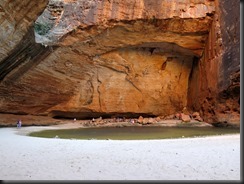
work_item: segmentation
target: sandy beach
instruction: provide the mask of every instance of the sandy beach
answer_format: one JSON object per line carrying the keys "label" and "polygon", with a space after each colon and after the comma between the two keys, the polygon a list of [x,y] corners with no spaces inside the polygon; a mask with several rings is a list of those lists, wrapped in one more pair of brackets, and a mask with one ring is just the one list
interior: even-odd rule
{"label": "sandy beach", "polygon": [[[240,169],[240,134],[176,139],[150,140],[129,140],[125,141],[117,140],[79,140],[38,138],[26,136],[28,132],[45,129],[51,129],[58,126],[29,126],[18,129],[14,127],[0,128],[0,176],[1,180],[241,180]],[[66,126],[60,125],[61,128]]]}

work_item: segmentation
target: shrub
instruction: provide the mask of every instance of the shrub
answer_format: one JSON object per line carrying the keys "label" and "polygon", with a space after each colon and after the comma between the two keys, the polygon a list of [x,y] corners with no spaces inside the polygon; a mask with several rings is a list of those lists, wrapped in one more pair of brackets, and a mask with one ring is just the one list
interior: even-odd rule
{"label": "shrub", "polygon": [[39,34],[39,35],[43,35],[47,34],[49,30],[50,30],[52,26],[51,25],[47,23],[42,23],[44,24],[40,23],[35,23],[34,28],[35,32]]}

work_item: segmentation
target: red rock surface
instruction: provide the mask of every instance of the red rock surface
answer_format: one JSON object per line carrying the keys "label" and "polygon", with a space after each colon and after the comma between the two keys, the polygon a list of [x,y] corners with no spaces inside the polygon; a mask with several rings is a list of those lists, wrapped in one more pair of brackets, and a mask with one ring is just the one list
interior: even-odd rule
{"label": "red rock surface", "polygon": [[[213,122],[234,122],[238,122],[239,105],[235,102],[238,98],[238,66],[239,58],[233,54],[232,46],[237,46],[239,39],[237,34],[238,23],[238,10],[234,15],[235,21],[231,21],[227,14],[233,12],[239,7],[234,0],[234,9],[229,9],[226,15],[225,10],[229,5],[227,1],[215,1],[207,0],[189,1],[167,0],[144,1],[93,0],[55,1],[51,0],[48,2],[43,0],[36,4],[27,0],[13,2],[5,0],[0,5],[0,22],[2,29],[0,37],[3,41],[0,50],[0,112],[7,113],[41,115],[56,117],[83,118],[121,116],[134,117],[145,116],[168,116],[181,111],[185,106],[191,111],[199,111],[204,121]],[[233,42],[226,41],[229,35],[235,37]],[[232,59],[228,59],[228,53],[231,54]],[[225,31],[225,26],[229,27],[229,31]],[[234,116],[228,119],[228,113]],[[212,109],[216,110],[213,114]]]}
{"label": "red rock surface", "polygon": [[237,126],[240,125],[240,1],[216,1],[216,12],[214,15],[214,19],[210,29],[208,40],[205,48],[203,56],[200,60],[193,63],[193,70],[189,81],[188,104],[189,108],[199,111],[204,119],[204,121],[210,122],[216,125],[224,126],[229,125]]}

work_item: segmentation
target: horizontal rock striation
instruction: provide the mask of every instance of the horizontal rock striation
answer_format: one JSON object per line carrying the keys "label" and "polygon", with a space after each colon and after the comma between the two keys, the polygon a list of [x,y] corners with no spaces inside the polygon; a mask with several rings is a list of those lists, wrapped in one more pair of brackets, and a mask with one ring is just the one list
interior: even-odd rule
{"label": "horizontal rock striation", "polygon": [[1,0],[0,3],[0,57],[0,61],[9,56],[12,50],[19,44],[34,22],[41,13],[48,3],[48,0],[40,0],[36,1],[30,0]]}
{"label": "horizontal rock striation", "polygon": [[[209,56],[208,51],[215,47],[216,52],[222,52],[222,46],[213,46],[219,42],[228,45],[219,39],[215,39],[214,35],[218,34],[224,39],[220,27],[216,32],[215,25],[223,25],[216,17],[221,15],[218,11],[218,1],[206,0],[188,0],[184,1],[176,0],[169,1],[165,0],[157,0],[153,1],[145,0],[49,0],[49,2],[43,0],[36,4],[26,0],[17,3],[30,9],[30,13],[25,11],[19,24],[9,21],[3,25],[4,30],[8,30],[7,26],[15,27],[7,38],[3,32],[0,38],[5,40],[0,53],[0,112],[19,114],[48,115],[54,117],[80,118],[107,117],[116,115],[128,117],[151,116],[167,116],[179,112],[186,107],[192,110],[201,111],[201,116],[210,121],[208,110],[203,103],[204,99],[208,97],[206,90],[210,87],[213,92],[212,99],[222,98],[221,93],[230,85],[223,85],[223,76],[230,69],[220,69],[220,73],[216,73],[218,66],[227,66],[220,64],[221,60],[212,64],[217,67],[211,67],[207,63]],[[5,7],[9,7],[6,0],[2,2],[0,12],[4,11],[5,16],[11,17]],[[13,8],[12,13],[16,18],[18,9]],[[238,81],[238,76],[233,75],[233,81]],[[204,71],[211,70],[211,75]],[[19,26],[27,21],[24,27]],[[10,45],[5,43],[15,43]]]}
{"label": "horizontal rock striation", "polygon": [[185,19],[203,19],[207,17],[207,15],[212,15],[215,9],[214,2],[206,0],[194,1],[184,1],[174,0],[170,1],[160,0],[155,1],[139,0],[126,0],[122,1],[118,0],[76,0],[72,1],[60,0],[50,0],[48,5],[41,16],[37,19],[35,27],[36,29],[36,41],[43,44],[50,45],[57,43],[61,38],[78,27],[84,29],[93,26],[98,26],[103,29],[107,27],[113,27],[117,22],[126,21],[146,20],[152,23],[157,23],[157,19],[163,20],[168,19],[174,19],[174,23],[163,25],[162,31],[179,31],[182,33],[187,33],[196,32],[195,28],[204,30],[201,31],[206,31],[206,21],[201,23],[199,21],[184,23]]}

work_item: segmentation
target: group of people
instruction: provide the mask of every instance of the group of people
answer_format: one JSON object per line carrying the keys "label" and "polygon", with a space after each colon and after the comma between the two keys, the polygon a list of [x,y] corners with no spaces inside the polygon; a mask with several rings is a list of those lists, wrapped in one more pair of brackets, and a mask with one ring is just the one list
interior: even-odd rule
{"label": "group of people", "polygon": [[17,128],[20,128],[22,126],[22,122],[23,121],[19,120],[17,122]]}

